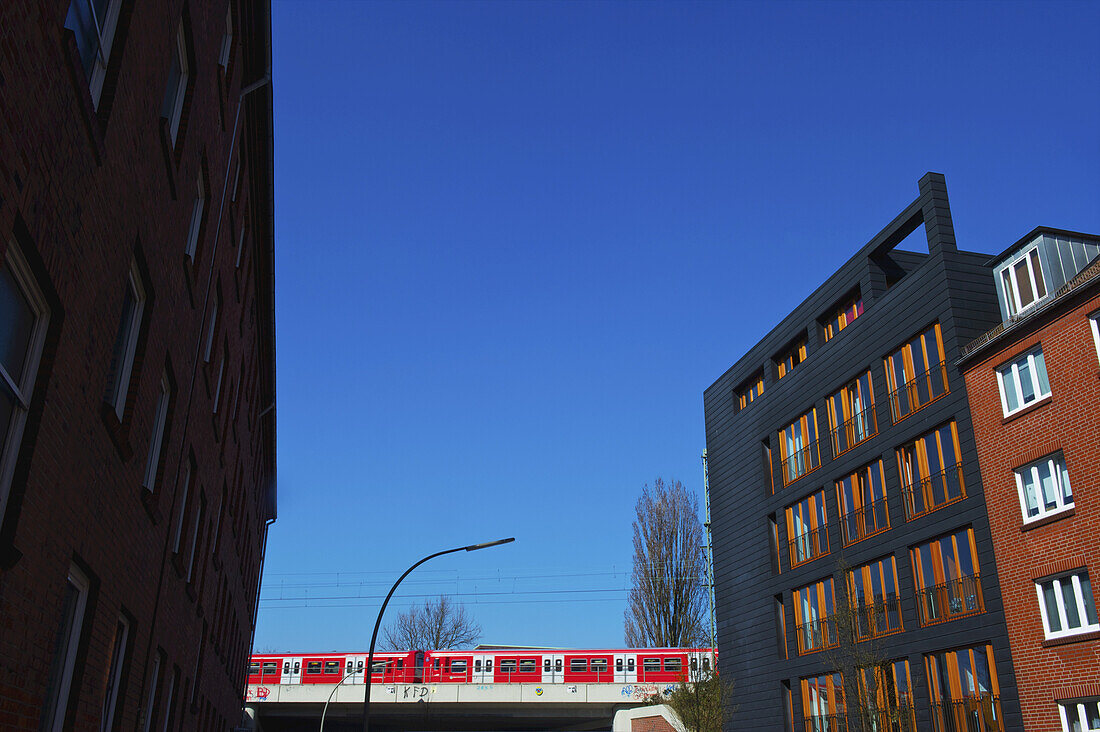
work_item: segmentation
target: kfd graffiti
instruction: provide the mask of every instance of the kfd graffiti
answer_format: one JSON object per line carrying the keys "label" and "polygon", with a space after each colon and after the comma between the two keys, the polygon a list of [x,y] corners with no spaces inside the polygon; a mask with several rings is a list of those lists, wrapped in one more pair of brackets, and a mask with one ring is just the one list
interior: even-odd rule
{"label": "kfd graffiti", "polygon": [[401,699],[414,701],[426,698],[430,694],[428,686],[404,686],[402,689]]}

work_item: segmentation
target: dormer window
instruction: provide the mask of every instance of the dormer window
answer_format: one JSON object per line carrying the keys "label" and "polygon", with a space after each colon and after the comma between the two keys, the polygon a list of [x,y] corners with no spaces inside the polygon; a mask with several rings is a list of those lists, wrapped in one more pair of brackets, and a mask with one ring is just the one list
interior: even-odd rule
{"label": "dormer window", "polygon": [[737,391],[738,406],[739,410],[743,410],[752,402],[761,396],[764,391],[764,383],[763,372],[758,372],[740,387]]}
{"label": "dormer window", "polygon": [[863,301],[858,288],[834,307],[827,316],[823,324],[823,331],[824,341],[828,341],[849,325],[863,313]]}
{"label": "dormer window", "polygon": [[789,348],[776,357],[777,375],[780,380],[798,365],[806,359],[806,342],[804,336],[791,344]]}
{"label": "dormer window", "polygon": [[1037,247],[1032,247],[1013,259],[999,271],[999,280],[1009,316],[1014,316],[1033,305],[1046,296],[1047,292]]}

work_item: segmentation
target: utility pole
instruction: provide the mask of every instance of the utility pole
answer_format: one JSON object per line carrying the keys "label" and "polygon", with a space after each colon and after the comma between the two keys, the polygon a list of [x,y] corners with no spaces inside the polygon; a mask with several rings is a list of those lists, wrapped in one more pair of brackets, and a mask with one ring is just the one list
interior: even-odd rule
{"label": "utility pole", "polygon": [[706,560],[707,582],[710,606],[709,623],[710,644],[713,657],[712,666],[717,672],[716,648],[717,650],[716,635],[715,600],[711,521],[709,491],[709,478],[707,456],[707,452],[705,448],[701,456],[703,469],[705,506],[705,519],[704,526],[706,533]]}

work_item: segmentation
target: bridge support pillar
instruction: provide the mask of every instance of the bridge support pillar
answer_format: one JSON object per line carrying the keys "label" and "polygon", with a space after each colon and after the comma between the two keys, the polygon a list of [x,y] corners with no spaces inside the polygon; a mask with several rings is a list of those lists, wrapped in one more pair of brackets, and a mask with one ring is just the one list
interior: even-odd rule
{"label": "bridge support pillar", "polygon": [[245,705],[242,715],[241,724],[241,729],[253,732],[263,732],[262,726],[259,719],[259,713],[256,705]]}

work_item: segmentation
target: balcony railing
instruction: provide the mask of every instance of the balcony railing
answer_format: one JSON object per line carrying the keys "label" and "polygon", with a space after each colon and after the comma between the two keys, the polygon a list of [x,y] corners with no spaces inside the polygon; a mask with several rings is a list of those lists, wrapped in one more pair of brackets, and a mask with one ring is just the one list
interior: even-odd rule
{"label": "balcony railing", "polygon": [[966,576],[941,584],[917,590],[918,615],[922,625],[931,625],[969,615],[981,613],[984,609],[984,604],[979,575]]}
{"label": "balcony railing", "polygon": [[1004,728],[1002,712],[998,697],[992,694],[982,694],[966,697],[960,700],[935,702],[931,708],[932,729],[936,732],[1001,732]]}
{"label": "balcony railing", "polygon": [[907,704],[900,704],[896,706],[883,708],[871,707],[866,710],[864,729],[868,732],[917,732],[915,708]]}
{"label": "balcony railing", "polygon": [[889,527],[887,501],[884,497],[876,501],[862,506],[842,515],[841,520],[842,539],[845,546],[878,533]]}
{"label": "balcony railing", "polygon": [[817,442],[813,441],[805,447],[798,450],[785,458],[781,463],[781,471],[785,485],[793,482],[804,475],[820,466],[820,457]]}
{"label": "balcony railing", "polygon": [[890,634],[903,629],[900,597],[892,595],[879,602],[872,604],[855,606],[856,620],[856,633],[859,640],[863,640]]}
{"label": "balcony railing", "polygon": [[804,718],[805,726],[805,732],[845,732],[849,729],[846,717],[844,713],[839,713],[830,715],[818,715],[808,716]]}
{"label": "balcony railing", "polygon": [[839,637],[836,626],[835,616],[830,615],[823,618],[814,619],[803,623],[797,623],[795,628],[799,654],[801,655],[837,646]]}
{"label": "balcony railing", "polygon": [[833,453],[834,457],[844,452],[872,436],[876,433],[877,423],[874,404],[868,406],[845,422],[830,431]]}
{"label": "balcony railing", "polygon": [[966,497],[962,463],[958,463],[922,479],[918,483],[903,485],[907,520],[911,520],[935,509]]}
{"label": "balcony railing", "polygon": [[890,399],[894,421],[898,421],[942,395],[948,392],[946,362],[942,361],[937,364],[930,366],[929,370],[917,375],[890,393]]}
{"label": "balcony railing", "polygon": [[790,567],[794,567],[818,557],[829,553],[828,525],[826,524],[794,536],[784,542],[785,550],[788,555]]}

